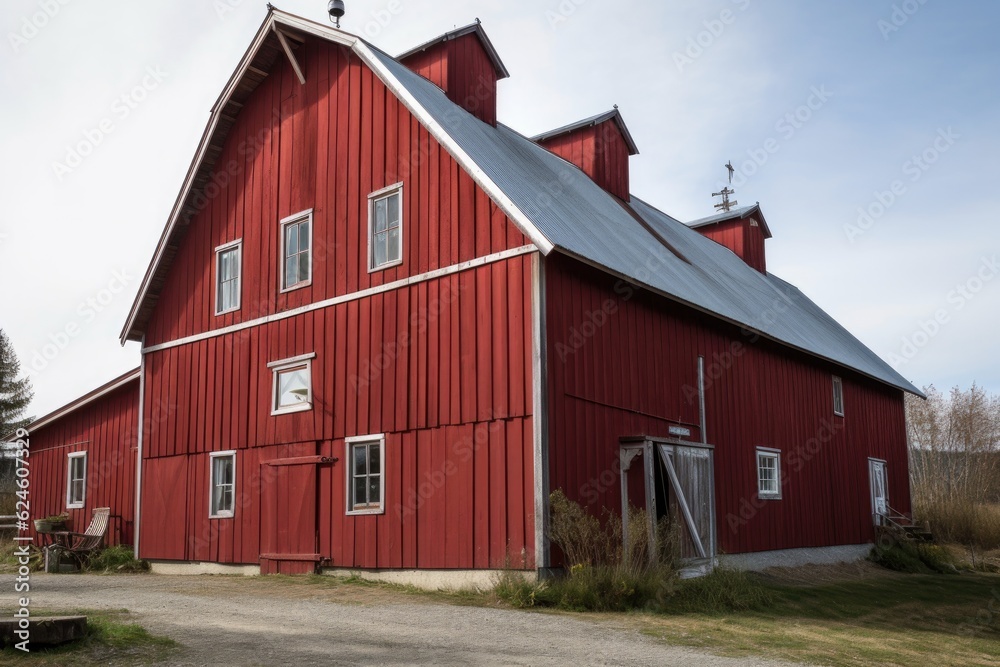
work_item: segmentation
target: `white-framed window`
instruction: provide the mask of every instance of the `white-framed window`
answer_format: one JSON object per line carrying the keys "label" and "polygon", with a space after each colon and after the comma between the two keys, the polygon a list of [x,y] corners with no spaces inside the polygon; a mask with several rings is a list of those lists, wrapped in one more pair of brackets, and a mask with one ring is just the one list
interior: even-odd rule
{"label": "white-framed window", "polygon": [[236,471],[236,451],[231,451],[210,453],[210,518],[233,518],[235,511]]}
{"label": "white-framed window", "polygon": [[284,219],[280,222],[280,245],[281,249],[280,284],[280,291],[285,292],[311,285],[312,281],[312,246],[313,210],[310,209]]}
{"label": "white-framed window", "polygon": [[241,303],[242,240],[239,240],[216,247],[216,285],[215,315],[221,315],[239,310]]}
{"label": "white-framed window", "polygon": [[781,473],[780,458],[781,454],[780,450],[758,447],[756,455],[758,487],[758,497],[762,499],[781,499],[782,495]]}
{"label": "white-framed window", "polygon": [[381,270],[402,263],[403,222],[402,196],[404,184],[398,183],[369,195],[369,272]]}
{"label": "white-framed window", "polygon": [[348,515],[373,514],[384,514],[385,435],[366,436],[347,438],[346,443],[348,464],[346,468],[347,476],[347,498],[346,506]]}
{"label": "white-framed window", "polygon": [[844,413],[843,382],[840,377],[835,376],[832,378],[833,396],[833,407],[835,415],[843,417]]}
{"label": "white-framed window", "polygon": [[268,367],[272,370],[273,378],[272,401],[272,415],[303,411],[312,409],[311,367],[312,361],[316,356],[314,352],[306,355],[269,363]]}
{"label": "white-framed window", "polygon": [[68,465],[66,503],[68,509],[77,509],[85,507],[86,495],[87,461],[87,452],[68,453]]}

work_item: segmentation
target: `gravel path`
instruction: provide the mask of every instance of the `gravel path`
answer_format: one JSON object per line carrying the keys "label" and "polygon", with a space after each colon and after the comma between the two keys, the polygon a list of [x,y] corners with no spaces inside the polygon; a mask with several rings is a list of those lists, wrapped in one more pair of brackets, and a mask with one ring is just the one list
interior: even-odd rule
{"label": "gravel path", "polygon": [[[779,665],[771,661],[722,658],[663,644],[636,632],[563,616],[454,605],[377,588],[280,580],[206,577],[55,575],[33,575],[32,605],[37,608],[78,609],[129,609],[151,633],[171,637],[183,646],[167,665],[322,665],[347,664],[602,665],[672,665],[725,667]],[[13,590],[12,576],[0,575],[0,590]]]}

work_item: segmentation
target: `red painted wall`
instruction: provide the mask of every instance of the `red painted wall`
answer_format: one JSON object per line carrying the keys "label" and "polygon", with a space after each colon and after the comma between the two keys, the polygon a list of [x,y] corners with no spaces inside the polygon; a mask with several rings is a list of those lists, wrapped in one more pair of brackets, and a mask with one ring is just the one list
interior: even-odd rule
{"label": "red painted wall", "polygon": [[697,229],[701,234],[728,248],[738,255],[749,265],[762,273],[766,273],[765,238],[762,227],[751,218],[731,220],[703,227]]}
{"label": "red painted wall", "polygon": [[[256,327],[146,354],[147,407],[160,400],[178,406],[146,440],[140,553],[144,558],[254,564],[281,523],[315,515],[318,553],[336,567],[494,567],[534,556],[531,368],[531,255],[522,255]],[[154,315],[146,343],[152,345],[362,290],[527,244],[521,233],[365,67],[344,49],[308,42],[301,50],[308,81],[302,88],[283,58],[243,108],[218,164],[239,163],[237,173],[191,224]],[[387,512],[379,516],[345,516],[344,437],[386,433]],[[367,268],[367,197],[370,192],[400,181],[404,182],[403,265],[369,275]],[[314,208],[313,286],[278,295],[278,221],[289,214]],[[272,374],[266,363],[313,352],[313,411],[273,417],[270,413]],[[242,310],[232,315],[213,317],[214,247],[238,237],[244,242]],[[235,519],[208,519],[209,452],[237,449],[238,503]],[[339,462],[267,477],[268,460],[317,455],[341,458]],[[311,500],[271,486],[287,479],[305,480]],[[240,149],[252,137],[265,136],[260,152],[246,154]],[[308,547],[310,526],[296,530],[296,542]],[[296,563],[280,563],[277,572],[304,571]]]}
{"label": "red painted wall", "polygon": [[[868,477],[868,456],[889,461],[891,506],[903,512],[910,512],[907,451],[902,392],[763,340],[742,335],[740,330],[665,299],[634,288],[558,254],[546,260],[550,403],[550,485],[587,504],[598,514],[602,505],[620,511],[620,487],[615,465],[620,437],[644,434],[669,438],[669,424],[686,424],[698,438],[697,356],[705,356],[707,371],[706,409],[708,441],[716,446],[715,465],[719,546],[728,553],[863,543],[873,538]],[[756,501],[756,450],[758,446],[780,449],[786,482],[781,501]],[[843,376],[846,417],[833,416],[831,375]]]}
{"label": "red painted wall", "polygon": [[451,100],[485,122],[495,126],[497,122],[496,116],[498,75],[492,61],[475,34],[470,34],[436,44],[401,61],[413,71],[430,80],[443,89]]}
{"label": "red painted wall", "polygon": [[[87,451],[87,477],[84,509],[68,510],[72,521],[71,530],[83,532],[89,524],[95,507],[111,507],[111,518],[105,544],[131,544],[134,532],[135,470],[138,427],[139,383],[138,379],[32,433],[30,437],[30,489],[31,517],[35,519],[66,512],[68,454]],[[30,534],[36,537],[32,525]]]}
{"label": "red painted wall", "polygon": [[629,185],[629,153],[628,146],[617,125],[612,119],[595,126],[587,127],[541,142],[541,146],[581,168],[590,178],[607,191],[625,201],[630,200]]}

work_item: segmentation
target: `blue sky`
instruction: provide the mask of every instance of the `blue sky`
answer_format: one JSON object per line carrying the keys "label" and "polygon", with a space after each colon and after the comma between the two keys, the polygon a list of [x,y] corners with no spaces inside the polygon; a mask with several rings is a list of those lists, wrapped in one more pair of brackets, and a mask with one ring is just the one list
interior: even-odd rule
{"label": "blue sky", "polygon": [[[733,0],[605,3],[594,0],[486,1],[348,0],[344,28],[395,54],[479,16],[513,77],[500,83],[500,120],[529,136],[619,105],[642,153],[632,159],[632,192],[684,221],[712,214],[711,194],[724,184],[726,160],[738,167],[736,198],[743,204],[760,201],[775,237],[768,242],[768,270],[796,284],[919,387],[979,384],[1000,393],[1000,363],[996,333],[1000,310],[1000,234],[993,219],[998,206],[993,163],[1000,152],[1000,47],[995,37],[1000,8],[996,3],[931,0],[806,3]],[[266,13],[264,2],[225,0],[150,2],[59,0],[9,0],[0,19],[0,63],[3,199],[0,208],[0,323],[30,370],[38,393],[32,412],[42,415],[139,363],[138,345],[119,346],[117,338],[215,100]],[[322,0],[288,0],[276,6],[318,20],[326,16]],[[83,141],[92,151],[75,158],[70,149]]]}

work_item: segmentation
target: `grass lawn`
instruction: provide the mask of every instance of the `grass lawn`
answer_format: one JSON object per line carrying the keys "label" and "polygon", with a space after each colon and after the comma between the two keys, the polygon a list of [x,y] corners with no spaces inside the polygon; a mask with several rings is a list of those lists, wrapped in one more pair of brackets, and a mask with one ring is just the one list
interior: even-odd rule
{"label": "grass lawn", "polygon": [[650,635],[674,644],[695,647],[730,656],[762,656],[793,661],[835,666],[886,665],[937,667],[1000,664],[1000,576],[982,574],[893,576],[888,575],[816,585],[791,584],[777,580],[764,580],[776,599],[774,605],[764,611],[674,616],[630,614],[627,622]]}
{"label": "grass lawn", "polygon": [[[95,667],[99,665],[125,666],[150,664],[166,658],[177,644],[171,640],[153,636],[140,626],[132,622],[128,610],[111,611],[69,610],[65,611],[32,612],[35,617],[71,615],[75,616],[84,615],[88,617],[88,636],[82,641],[48,649],[37,648],[27,653],[8,647],[0,651],[0,665],[13,665],[73,667]],[[10,610],[2,610],[0,614],[8,616]]]}

